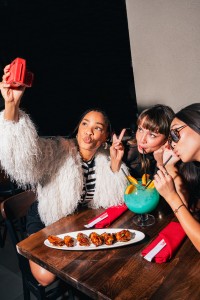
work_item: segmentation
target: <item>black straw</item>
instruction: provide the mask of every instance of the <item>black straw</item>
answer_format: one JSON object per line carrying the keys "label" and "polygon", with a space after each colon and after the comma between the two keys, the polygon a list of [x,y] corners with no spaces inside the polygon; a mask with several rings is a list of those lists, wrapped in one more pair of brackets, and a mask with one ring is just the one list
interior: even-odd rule
{"label": "black straw", "polygon": [[144,147],[143,149],[143,158],[144,166],[145,178],[145,182],[147,185],[147,170],[146,157],[144,151]]}
{"label": "black straw", "polygon": [[[153,177],[148,183],[145,187],[145,190],[147,188],[154,179],[154,175],[157,173],[158,169],[156,166],[153,176]],[[170,155],[168,159],[164,162],[163,166],[167,166],[166,165],[172,157],[172,155]]]}
{"label": "black straw", "polygon": [[168,159],[167,159],[163,165],[164,166],[167,164],[172,157],[172,155],[170,155]]}
{"label": "black straw", "polygon": [[128,176],[124,170],[125,169],[121,168],[126,178],[130,184],[134,184],[128,179]]}

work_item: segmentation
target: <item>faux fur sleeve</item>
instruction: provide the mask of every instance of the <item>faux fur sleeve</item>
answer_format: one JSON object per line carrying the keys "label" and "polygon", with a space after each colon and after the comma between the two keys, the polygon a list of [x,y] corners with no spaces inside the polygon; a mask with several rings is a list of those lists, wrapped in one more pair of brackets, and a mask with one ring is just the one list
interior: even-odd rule
{"label": "faux fur sleeve", "polygon": [[5,171],[10,175],[12,179],[16,180],[19,185],[24,186],[28,184],[34,185],[45,180],[44,177],[47,178],[49,173],[51,173],[54,167],[52,164],[55,155],[53,154],[57,153],[57,146],[58,142],[45,139],[39,138],[35,127],[29,116],[22,111],[20,111],[19,120],[18,122],[10,121],[4,119],[3,112],[1,112],[0,117],[0,158],[1,164]]}
{"label": "faux fur sleeve", "polygon": [[94,196],[94,200],[92,204],[92,207],[96,208],[101,207],[105,207],[103,208],[109,207],[115,205],[120,205],[124,203],[124,201],[123,197],[125,188],[127,184],[127,180],[122,170],[122,167],[127,174],[128,170],[125,164],[122,163],[122,164],[121,168],[119,172],[113,173],[110,167],[110,160],[108,156],[103,153],[99,153],[96,158],[96,191]]}

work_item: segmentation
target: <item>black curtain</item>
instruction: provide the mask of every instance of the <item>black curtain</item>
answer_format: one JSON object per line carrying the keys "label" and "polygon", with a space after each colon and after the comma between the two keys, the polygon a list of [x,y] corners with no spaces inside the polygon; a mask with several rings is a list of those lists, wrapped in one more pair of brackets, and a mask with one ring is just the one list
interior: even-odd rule
{"label": "black curtain", "polygon": [[137,109],[130,49],[125,0],[39,0],[32,1],[18,0],[3,0],[1,4],[1,28],[2,36],[0,50],[0,62],[2,67],[17,57],[26,58],[28,69],[35,74],[33,87],[26,90],[21,107],[30,114],[37,126],[40,135],[68,135],[76,125],[81,114],[90,107],[99,107],[105,110],[110,117],[114,130],[118,133],[122,127],[134,127],[137,114]]}

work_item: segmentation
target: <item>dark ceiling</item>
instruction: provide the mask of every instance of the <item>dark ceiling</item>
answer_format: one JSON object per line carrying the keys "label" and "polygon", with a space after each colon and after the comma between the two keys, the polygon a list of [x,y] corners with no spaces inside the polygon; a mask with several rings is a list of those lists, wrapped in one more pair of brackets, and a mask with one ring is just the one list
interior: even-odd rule
{"label": "dark ceiling", "polygon": [[91,107],[101,107],[110,115],[113,126],[117,132],[123,127],[134,127],[137,110],[130,50],[125,0],[38,0],[32,1],[24,0],[0,1],[1,19],[1,32],[0,61],[1,68],[17,57],[26,58],[29,70],[35,74],[34,84],[32,88],[27,89],[21,106],[30,114],[37,125],[39,133],[43,135],[67,135],[75,126],[82,112]]}

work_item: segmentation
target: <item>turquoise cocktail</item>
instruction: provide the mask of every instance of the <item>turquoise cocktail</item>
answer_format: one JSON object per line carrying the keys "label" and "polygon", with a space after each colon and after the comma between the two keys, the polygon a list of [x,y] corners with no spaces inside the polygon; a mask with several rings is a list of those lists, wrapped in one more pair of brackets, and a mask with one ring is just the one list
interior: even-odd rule
{"label": "turquoise cocktail", "polygon": [[138,182],[130,193],[126,194],[126,192],[125,191],[124,198],[125,202],[129,210],[139,215],[134,216],[134,223],[139,226],[149,226],[154,224],[155,220],[154,216],[147,214],[150,212],[154,210],[157,206],[159,202],[159,194],[155,188],[155,187],[150,188],[146,188],[142,185],[141,181],[138,181]]}

